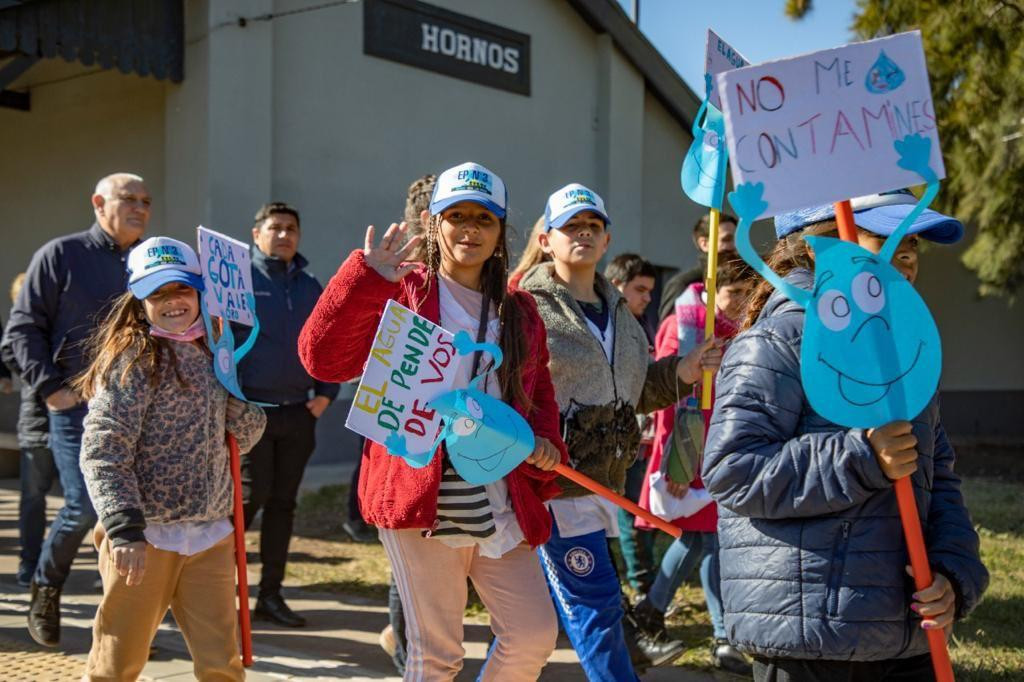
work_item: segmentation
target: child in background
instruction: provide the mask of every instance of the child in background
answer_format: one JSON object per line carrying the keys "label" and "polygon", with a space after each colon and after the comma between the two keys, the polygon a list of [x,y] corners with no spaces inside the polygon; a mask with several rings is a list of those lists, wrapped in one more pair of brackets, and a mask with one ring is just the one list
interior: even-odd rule
{"label": "child in background", "polygon": [[74,390],[90,401],[82,443],[82,473],[100,520],[94,533],[104,594],[95,618],[85,680],[135,680],[146,663],[152,639],[170,606],[194,659],[197,680],[240,680],[245,678],[238,650],[234,551],[232,531],[233,486],[225,434],[232,433],[245,453],[260,439],[266,420],[262,409],[231,397],[214,376],[211,355],[202,340],[204,329],[198,299],[204,285],[196,253],[186,244],[166,237],[153,237],[138,245],[129,255],[129,291],[116,301],[111,312],[93,338],[93,363],[75,382]]}
{"label": "child in background", "polygon": [[[712,339],[685,358],[670,358],[652,363],[647,337],[620,294],[596,269],[610,242],[609,219],[600,196],[580,184],[570,184],[549,196],[546,212],[546,231],[539,236],[540,244],[553,260],[530,269],[519,286],[533,294],[548,332],[550,368],[572,467],[605,486],[622,493],[626,471],[636,456],[641,437],[636,416],[673,403],[700,378],[702,368],[716,369],[722,355]],[[590,680],[626,681],[638,679],[631,663],[630,642],[636,643],[641,664],[660,665],[682,654],[681,642],[654,642],[631,635],[628,641],[623,628],[622,592],[605,538],[618,536],[618,507],[585,489],[566,480],[562,496],[550,502],[552,536],[539,553],[564,626]]]}
{"label": "child in background", "polygon": [[[604,271],[604,276],[622,295],[630,311],[641,325],[653,350],[654,334],[644,314],[651,301],[651,293],[655,287],[656,273],[654,266],[636,254],[624,253],[613,258]],[[627,579],[633,589],[642,597],[646,595],[654,578],[654,551],[655,531],[650,527],[636,527],[634,515],[622,508],[618,509],[619,545],[626,567]],[[626,471],[624,495],[633,502],[639,502],[642,486],[654,436],[654,424],[649,414],[637,414],[641,437],[636,459]]]}
{"label": "child in background", "polygon": [[[703,589],[713,630],[712,659],[715,666],[740,674],[750,674],[750,664],[727,640],[722,613],[716,533],[717,513],[715,503],[710,503],[691,516],[675,519],[673,523],[685,532],[667,548],[652,587],[646,598],[637,604],[634,611],[639,627],[652,637],[665,636],[665,614],[681,584],[698,564]],[[698,383],[680,404],[660,410],[654,415],[655,431],[653,452],[646,471],[640,505],[650,510],[650,478],[653,473],[668,470],[664,463],[675,426],[676,410],[686,410],[690,419],[701,425],[693,439],[685,439],[696,449],[690,454],[698,464],[698,470],[692,481],[666,481],[669,494],[681,499],[690,488],[704,488],[699,472],[699,459],[703,449],[704,417],[700,408],[703,383]],[[656,340],[656,358],[683,356],[704,342],[707,299],[704,282],[692,284],[677,300],[674,311],[661,323]],[[753,286],[754,271],[740,259],[721,262],[716,274],[716,293],[715,338],[729,340],[738,333],[748,296]],[[638,518],[635,525],[642,528],[651,528],[650,524]]]}
{"label": "child in background", "polygon": [[[800,352],[805,310],[763,281],[752,296],[745,331],[732,342],[717,380],[717,396],[701,474],[708,490],[719,504],[719,536],[725,621],[729,642],[754,656],[755,681],[845,680],[874,682],[934,679],[925,630],[948,627],[974,609],[987,585],[989,576],[979,557],[979,540],[965,507],[954,466],[955,455],[942,426],[937,399],[912,421],[898,421],[873,429],[848,429],[829,422],[810,408],[801,381]],[[766,263],[793,285],[810,290],[814,281],[814,256],[803,236],[836,234],[833,207],[827,205],[776,216],[777,243]],[[927,588],[915,593],[892,481],[910,474],[935,581]],[[854,216],[860,245],[875,253],[918,201],[908,192],[859,198]],[[954,219],[926,209],[913,223],[894,255],[893,265],[913,284],[918,272],[918,239],[950,244],[962,238],[963,226]]]}
{"label": "child in background", "polygon": [[[560,492],[552,468],[567,457],[558,430],[558,413],[549,376],[545,329],[530,295],[507,289],[506,190],[500,178],[482,166],[467,162],[439,174],[429,208],[420,215],[426,227],[426,253],[423,265],[403,260],[421,241],[417,236],[402,245],[407,226],[392,225],[377,244],[373,226],[367,230],[365,248],[352,253],[332,279],[300,335],[299,354],[310,375],[328,381],[345,381],[361,374],[386,303],[392,298],[454,334],[460,331],[501,346],[504,358],[495,380],[485,380],[483,390],[515,407],[528,420],[536,435],[536,450],[506,477],[485,486],[472,486],[458,475],[441,448],[424,468],[414,468],[375,442],[364,450],[359,490],[361,508],[368,521],[378,527],[398,585],[405,616],[407,643],[405,680],[453,680],[462,668],[463,617],[469,577],[491,616],[491,628],[497,638],[480,679],[515,682],[536,680],[556,644],[557,622],[533,548],[547,541],[552,525],[543,503]],[[469,363],[463,363],[454,385],[467,386],[473,373]],[[486,368],[490,356],[480,357],[479,369]]]}

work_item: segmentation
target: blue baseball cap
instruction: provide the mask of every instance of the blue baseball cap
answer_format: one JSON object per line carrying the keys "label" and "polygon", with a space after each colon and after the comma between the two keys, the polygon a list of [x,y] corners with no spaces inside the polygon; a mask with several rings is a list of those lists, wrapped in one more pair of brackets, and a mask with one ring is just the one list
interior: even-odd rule
{"label": "blue baseball cap", "polygon": [[[880,236],[890,236],[919,201],[907,188],[890,192],[859,197],[851,200],[855,225]],[[950,244],[957,242],[964,236],[964,225],[956,219],[926,208],[908,229],[907,234],[918,234],[924,238],[937,243]],[[827,204],[784,213],[774,218],[776,236],[780,239],[809,225],[835,218],[834,204]]]}
{"label": "blue baseball cap", "polygon": [[483,166],[472,162],[467,162],[443,171],[437,178],[429,206],[429,210],[432,215],[438,214],[454,204],[465,201],[473,202],[483,206],[492,212],[500,219],[505,219],[508,202],[508,191],[501,178]]}
{"label": "blue baseball cap", "polygon": [[545,208],[545,232],[562,227],[574,216],[585,211],[590,211],[599,215],[607,226],[611,225],[603,200],[597,193],[578,183],[570,183],[550,195]]}
{"label": "blue baseball cap", "polygon": [[204,291],[202,272],[198,258],[194,250],[185,243],[175,239],[164,237],[151,237],[134,248],[129,255],[127,264],[129,275],[128,288],[137,299],[145,299],[161,287],[172,282],[183,283],[199,291]]}

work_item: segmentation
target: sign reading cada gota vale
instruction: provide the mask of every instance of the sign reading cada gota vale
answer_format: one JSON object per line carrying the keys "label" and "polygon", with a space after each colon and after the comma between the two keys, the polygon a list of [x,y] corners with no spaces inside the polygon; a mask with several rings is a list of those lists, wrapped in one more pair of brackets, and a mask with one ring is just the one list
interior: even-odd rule
{"label": "sign reading cada gota vale", "polygon": [[434,442],[442,425],[440,415],[426,405],[430,400],[453,389],[454,380],[460,364],[465,358],[456,352],[452,334],[391,299],[386,306],[372,343],[370,352],[346,422],[348,428],[382,445],[392,432],[405,437],[408,452],[426,452]]}
{"label": "sign reading cada gota vale", "polygon": [[930,164],[940,179],[945,176],[920,31],[914,31],[778,61],[726,71],[717,76],[717,86],[723,105],[733,184],[764,182],[765,217],[800,208],[921,184],[921,176],[898,167],[894,141],[916,133],[932,139]]}

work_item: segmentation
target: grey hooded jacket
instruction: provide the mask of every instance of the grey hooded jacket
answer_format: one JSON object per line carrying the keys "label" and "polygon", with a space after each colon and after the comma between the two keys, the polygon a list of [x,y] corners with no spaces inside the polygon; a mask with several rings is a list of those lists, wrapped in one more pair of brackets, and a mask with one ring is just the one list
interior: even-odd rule
{"label": "grey hooded jacket", "polygon": [[[742,650],[766,656],[838,660],[882,660],[928,653],[925,631],[909,608],[914,588],[904,569],[908,562],[893,486],[883,473],[862,429],[845,429],[829,422],[811,409],[801,386],[799,362],[804,310],[775,291],[753,327],[735,339],[726,354],[717,380],[717,399],[707,441],[702,476],[707,489],[718,503],[722,592],[728,638]],[[951,580],[957,596],[957,618],[962,618],[975,607],[987,585],[989,575],[979,559],[979,540],[963,502],[959,478],[953,470],[955,456],[940,422],[938,404],[935,399],[912,423],[919,453],[918,468],[912,479],[931,566]],[[813,275],[798,269],[785,279],[809,290]]]}

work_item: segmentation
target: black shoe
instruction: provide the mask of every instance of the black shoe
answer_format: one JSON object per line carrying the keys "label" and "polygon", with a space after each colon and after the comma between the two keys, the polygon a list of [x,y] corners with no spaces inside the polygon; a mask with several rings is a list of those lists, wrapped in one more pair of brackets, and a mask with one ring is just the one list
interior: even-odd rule
{"label": "black shoe", "polygon": [[640,631],[653,638],[666,638],[665,614],[658,610],[649,600],[645,598],[636,604],[632,611],[635,622]]}
{"label": "black shoe", "polygon": [[[632,662],[637,673],[643,673],[647,668],[660,666],[671,662],[683,654],[686,646],[680,641],[669,639],[662,624],[660,632],[653,634],[642,627],[637,617],[637,610],[626,611],[626,616],[623,620],[623,630],[630,653]],[[651,611],[658,612],[651,606]],[[640,615],[646,615],[642,610]]]}
{"label": "black shoe", "polygon": [[28,588],[31,587],[32,580],[35,570],[35,566],[26,564],[25,562],[20,562],[16,576],[16,580],[19,586]]}
{"label": "black shoe", "polygon": [[375,527],[371,526],[360,519],[355,520],[349,520],[344,522],[342,527],[352,540],[358,543],[372,543],[377,542],[378,536]]}
{"label": "black shoe", "polygon": [[305,627],[306,619],[300,616],[290,609],[279,593],[265,596],[261,595],[257,601],[254,613],[256,620],[268,620],[287,627]]}
{"label": "black shoe", "polygon": [[39,585],[33,581],[31,585],[31,599],[28,616],[28,629],[31,636],[38,644],[49,647],[57,647],[60,640],[60,602],[61,588]]}
{"label": "black shoe", "polygon": [[716,639],[712,645],[712,656],[714,667],[740,675],[746,675],[748,676],[752,674],[752,665],[741,652],[732,645],[725,639]]}

